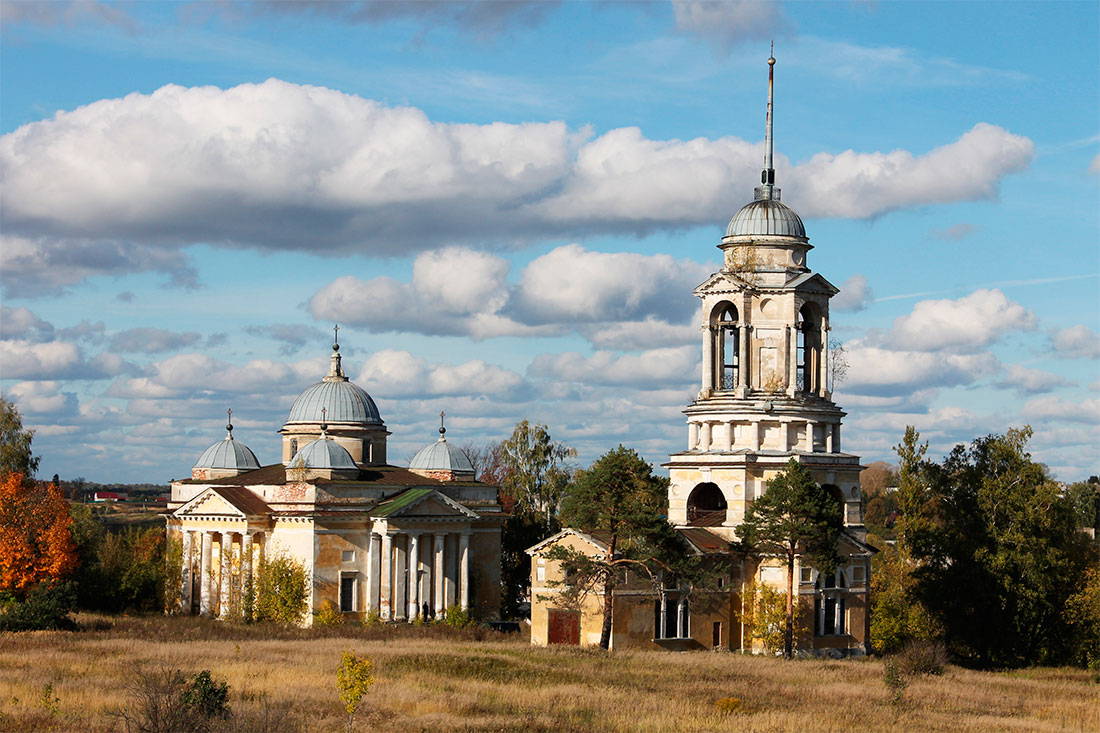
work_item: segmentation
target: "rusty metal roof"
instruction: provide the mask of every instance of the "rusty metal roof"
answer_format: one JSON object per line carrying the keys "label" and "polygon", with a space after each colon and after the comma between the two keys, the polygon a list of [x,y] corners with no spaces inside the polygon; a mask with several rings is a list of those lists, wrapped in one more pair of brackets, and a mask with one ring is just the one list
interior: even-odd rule
{"label": "rusty metal roof", "polygon": [[219,495],[233,506],[247,515],[257,515],[261,516],[269,514],[271,510],[267,503],[246,488],[239,486],[216,486],[209,490]]}
{"label": "rusty metal roof", "polygon": [[702,554],[721,554],[729,552],[729,541],[706,529],[700,528],[683,528],[675,531]]}

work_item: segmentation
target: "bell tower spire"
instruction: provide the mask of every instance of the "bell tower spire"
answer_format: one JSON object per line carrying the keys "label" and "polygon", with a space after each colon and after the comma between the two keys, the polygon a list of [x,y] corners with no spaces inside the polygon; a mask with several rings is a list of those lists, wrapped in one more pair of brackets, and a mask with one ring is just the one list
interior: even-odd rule
{"label": "bell tower spire", "polygon": [[766,128],[764,165],[761,175],[761,185],[755,189],[755,200],[780,200],[780,191],[775,185],[775,174],[773,160],[774,147],[773,134],[774,67],[776,62],[773,42],[771,54],[768,60],[769,70],[768,95],[766,113]]}

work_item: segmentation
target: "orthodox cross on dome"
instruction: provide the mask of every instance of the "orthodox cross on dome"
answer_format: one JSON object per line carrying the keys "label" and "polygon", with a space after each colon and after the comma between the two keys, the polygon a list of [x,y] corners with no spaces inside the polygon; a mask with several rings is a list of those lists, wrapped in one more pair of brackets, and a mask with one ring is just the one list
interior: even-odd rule
{"label": "orthodox cross on dome", "polygon": [[348,381],[342,369],[340,350],[338,339],[339,326],[334,324],[334,342],[332,348],[333,350],[330,359],[330,370],[324,379],[327,381]]}
{"label": "orthodox cross on dome", "polygon": [[446,430],[444,424],[445,411],[440,411],[440,426],[439,430],[440,436],[439,441],[444,443],[445,439],[445,434]]}
{"label": "orthodox cross on dome", "polygon": [[338,334],[339,328],[338,324],[334,324],[334,350],[338,350],[339,348]]}
{"label": "orthodox cross on dome", "polygon": [[320,427],[321,431],[321,439],[327,439],[327,421],[326,417],[327,413],[327,408],[322,406],[321,411],[322,415],[322,419]]}
{"label": "orthodox cross on dome", "polygon": [[232,431],[233,427],[232,422],[232,409],[228,407],[227,411],[228,419],[226,427],[228,434],[228,438],[232,440]]}

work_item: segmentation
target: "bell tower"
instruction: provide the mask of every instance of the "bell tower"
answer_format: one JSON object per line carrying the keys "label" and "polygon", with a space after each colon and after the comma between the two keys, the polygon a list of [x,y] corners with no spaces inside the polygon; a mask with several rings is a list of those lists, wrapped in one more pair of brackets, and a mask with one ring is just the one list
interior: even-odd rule
{"label": "bell tower", "polygon": [[843,506],[846,528],[859,540],[865,535],[860,509],[859,458],[841,451],[841,423],[845,414],[832,400],[829,365],[829,301],[839,290],[809,268],[806,257],[812,248],[799,215],[781,201],[773,164],[773,106],[775,57],[770,58],[764,166],[754,200],[734,214],[718,247],[724,252],[723,267],[693,291],[701,299],[702,371],[698,397],[683,411],[687,417],[687,449],[670,456],[669,520],[676,526],[704,526],[731,540],[750,503],[765,491],[767,482],[792,458],[806,465],[819,483],[832,493]]}

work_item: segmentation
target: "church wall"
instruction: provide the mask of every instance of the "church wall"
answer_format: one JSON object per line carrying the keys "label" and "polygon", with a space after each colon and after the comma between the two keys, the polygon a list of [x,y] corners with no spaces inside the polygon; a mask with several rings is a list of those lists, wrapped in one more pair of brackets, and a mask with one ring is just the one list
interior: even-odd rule
{"label": "church wall", "polygon": [[[549,617],[551,609],[560,607],[554,602],[561,589],[551,584],[563,580],[560,563],[547,560],[542,555],[551,548],[547,546],[531,557],[531,643],[540,646],[549,645]],[[582,602],[580,609],[580,646],[599,645],[602,628],[602,599],[596,594],[589,594]],[[592,553],[596,550],[591,544],[574,535],[566,535],[556,543],[583,552]]]}
{"label": "church wall", "polygon": [[471,565],[471,587],[473,591],[471,601],[471,614],[477,618],[484,619],[498,618],[500,613],[501,591],[501,574],[500,567],[501,545],[501,533],[500,526],[482,529],[476,527],[470,541]]}
{"label": "church wall", "polygon": [[[367,531],[365,523],[360,522],[358,527],[352,525],[319,527],[314,534],[315,555],[313,580],[314,598],[312,611],[316,613],[327,603],[332,604],[333,608],[339,609],[339,593],[341,578],[347,576],[356,577],[355,612],[344,615],[358,620],[365,617],[366,597],[365,586],[366,580],[365,571],[367,559]],[[350,553],[349,559],[345,560],[345,553]]]}

